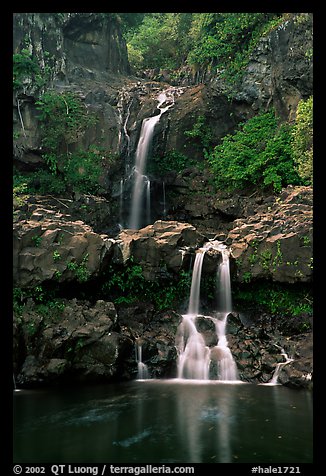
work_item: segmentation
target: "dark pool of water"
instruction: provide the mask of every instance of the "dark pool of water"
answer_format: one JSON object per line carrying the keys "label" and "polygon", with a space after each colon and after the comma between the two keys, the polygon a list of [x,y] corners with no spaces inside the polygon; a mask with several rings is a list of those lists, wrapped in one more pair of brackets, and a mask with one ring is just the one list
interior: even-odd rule
{"label": "dark pool of water", "polygon": [[14,463],[37,463],[201,463],[312,463],[312,396],[310,391],[288,389],[281,386],[265,386],[246,384],[228,384],[212,382],[181,383],[173,380],[136,382],[60,390],[14,391]]}

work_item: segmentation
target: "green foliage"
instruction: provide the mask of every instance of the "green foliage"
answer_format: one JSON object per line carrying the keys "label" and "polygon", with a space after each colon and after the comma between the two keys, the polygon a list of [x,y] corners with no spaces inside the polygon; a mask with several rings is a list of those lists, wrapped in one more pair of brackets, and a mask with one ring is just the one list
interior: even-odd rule
{"label": "green foliage", "polygon": [[185,136],[195,140],[204,151],[204,155],[212,144],[212,132],[208,124],[206,119],[203,115],[199,115],[194,123],[193,128],[184,132]]}
{"label": "green foliage", "polygon": [[[142,22],[126,32],[130,63],[138,67],[149,68],[179,68],[185,61],[195,69],[206,68],[224,70],[224,74],[230,82],[234,82],[245,65],[251,52],[257,43],[258,39],[280,23],[285,16],[280,13],[148,13],[143,15]],[[134,63],[135,58],[138,63]]]}
{"label": "green foliage", "polygon": [[185,59],[189,49],[188,42],[189,39],[187,33],[190,27],[191,14],[187,13],[148,13],[143,15],[143,19],[137,28],[130,29],[126,34],[129,59],[131,65],[136,69],[143,68],[179,68]]}
{"label": "green foliage", "polygon": [[233,295],[234,303],[240,308],[248,305],[254,308],[260,308],[274,315],[287,316],[298,316],[302,314],[312,315],[313,312],[312,301],[310,294],[306,289],[284,286],[274,283],[252,283],[233,289]]}
{"label": "green foliage", "polygon": [[55,262],[60,260],[61,259],[61,255],[60,254],[56,249],[53,253],[53,261]]}
{"label": "green foliage", "polygon": [[[63,177],[59,174],[53,175],[49,170],[40,170],[33,172],[26,173],[23,175],[16,173],[13,178],[14,192],[14,196],[25,193],[30,194],[36,193],[41,194],[51,194],[58,195],[63,193],[66,189],[67,185]],[[24,195],[20,198],[24,199]]]}
{"label": "green foliage", "polygon": [[[51,173],[57,177],[55,180],[52,176],[53,184],[48,184],[53,191],[59,193],[65,190],[72,190],[84,193],[98,193],[103,191],[99,183],[100,176],[104,174],[104,166],[112,166],[114,158],[99,148],[91,146],[88,150],[69,151],[69,146],[76,143],[84,134],[86,129],[96,122],[95,116],[89,114],[83,102],[74,94],[70,92],[60,94],[50,90],[44,94],[36,104],[40,112],[39,119],[41,123],[42,143],[44,150],[43,155]],[[38,186],[41,192],[50,178],[43,171],[38,178]]]}
{"label": "green foliage", "polygon": [[298,173],[307,185],[312,184],[313,176],[313,95],[309,99],[300,101],[297,108],[296,121],[293,131],[293,141],[292,143],[294,159]]}
{"label": "green foliage", "polygon": [[36,57],[30,53],[28,49],[22,49],[20,52],[13,55],[13,89],[17,92],[24,89],[25,87],[32,86],[39,90],[43,88],[50,79],[55,61],[55,57],[53,57],[46,51],[43,52],[43,56],[42,67],[39,63]]}
{"label": "green foliage", "polygon": [[87,262],[90,254],[86,253],[83,258],[81,262],[77,267],[75,271],[77,280],[78,282],[83,283],[87,281],[90,277],[90,273],[87,268]]}
{"label": "green foliage", "polygon": [[168,68],[177,69],[186,63],[196,70],[202,68],[219,69],[229,82],[234,82],[239,79],[240,72],[246,64],[250,54],[260,37],[281,23],[285,15],[280,13],[147,13],[143,14],[133,14],[138,16],[133,26],[127,26],[124,31],[127,41],[130,64],[136,68]]}
{"label": "green foliage", "polygon": [[33,236],[32,239],[32,241],[35,247],[39,247],[42,241],[42,237],[40,236]]}
{"label": "green foliage", "polygon": [[45,150],[44,157],[52,173],[57,173],[58,162],[62,156],[68,155],[69,145],[77,142],[79,138],[83,135],[87,127],[95,123],[95,118],[89,114],[85,106],[79,98],[74,94],[70,92],[62,93],[61,94],[53,91],[47,91],[42,96],[39,101],[36,102],[37,108],[40,112],[39,119],[41,123],[42,139],[42,144]]}
{"label": "green foliage", "polygon": [[90,277],[90,273],[87,268],[87,263],[89,256],[87,252],[80,263],[78,264],[74,261],[69,262],[67,265],[67,269],[72,271],[72,273],[73,271],[78,282],[83,283],[87,281]]}
{"label": "green foliage", "polygon": [[23,206],[28,196],[27,194],[28,192],[28,184],[24,177],[22,177],[19,175],[14,175],[13,180],[13,200],[14,204],[19,206]]}
{"label": "green foliage", "polygon": [[257,43],[258,39],[273,26],[281,21],[282,13],[198,13],[193,15],[192,26],[190,32],[193,47],[189,53],[187,60],[190,65],[201,67],[207,67],[220,70],[229,82],[233,83],[239,79],[239,75],[246,64],[250,54]]}
{"label": "green foliage", "polygon": [[[56,298],[53,291],[47,290],[40,285],[33,288],[25,289],[15,287],[13,290],[13,310],[17,317],[19,318],[22,314],[27,303],[29,299],[33,299],[35,306],[35,312],[36,312],[45,317],[49,317],[50,313],[54,317],[59,317],[62,313],[65,307],[64,302],[60,299]],[[33,323],[32,323],[30,331],[33,327]]]}
{"label": "green foliage", "polygon": [[300,184],[301,180],[294,168],[291,143],[291,126],[285,123],[279,126],[273,110],[253,117],[246,122],[240,125],[240,129],[233,135],[229,134],[223,137],[220,145],[216,146],[208,158],[215,176],[217,187],[226,187],[230,189],[241,188],[254,185],[264,188],[271,186],[277,193],[283,187],[289,184]]}
{"label": "green foliage", "polygon": [[99,177],[103,174],[102,161],[102,157],[95,148],[91,148],[87,151],[79,151],[69,156],[65,163],[64,170],[64,176],[67,183],[75,190],[84,193],[91,193],[95,194],[103,190],[101,189],[99,182]]}
{"label": "green foliage", "polygon": [[13,54],[13,89],[17,90],[21,89],[26,81],[30,81],[34,78],[39,78],[41,73],[38,63],[34,57],[30,54],[28,50],[24,49],[19,53]]}
{"label": "green foliage", "polygon": [[34,172],[28,172],[23,175],[19,173],[15,173],[13,182],[14,190],[14,197],[17,203],[22,205],[25,201],[26,195],[35,193],[59,195],[65,192],[73,190],[82,193],[98,194],[104,191],[99,182],[100,177],[104,174],[104,170],[115,167],[115,158],[95,147],[91,147],[87,150],[74,152],[66,157],[62,172],[54,174],[50,171],[41,169]]}
{"label": "green foliage", "polygon": [[103,295],[117,304],[137,302],[138,301],[146,301],[153,302],[157,310],[161,310],[170,308],[177,304],[189,294],[191,279],[191,274],[181,271],[177,279],[165,279],[153,281],[149,281],[144,278],[142,267],[134,262],[131,258],[128,263],[123,267],[115,266],[111,265],[108,269],[106,280],[101,289],[101,297]]}

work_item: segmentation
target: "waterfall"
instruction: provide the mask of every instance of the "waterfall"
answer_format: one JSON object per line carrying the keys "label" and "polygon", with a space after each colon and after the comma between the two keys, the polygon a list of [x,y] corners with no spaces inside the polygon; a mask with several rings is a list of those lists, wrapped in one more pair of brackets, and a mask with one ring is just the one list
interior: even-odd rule
{"label": "waterfall", "polygon": [[212,318],[215,325],[218,342],[216,346],[211,349],[211,360],[215,362],[219,380],[238,380],[238,373],[236,364],[229,348],[226,336],[226,332],[227,316],[232,310],[231,280],[230,277],[230,263],[229,258],[230,252],[224,244],[219,242],[213,242],[218,250],[221,252],[222,260],[218,268],[217,277],[218,275],[218,310],[220,314],[220,318]]}
{"label": "waterfall", "polygon": [[137,377],[138,380],[142,380],[149,379],[149,373],[147,365],[142,362],[142,344],[136,342],[136,360],[138,368]]}
{"label": "waterfall", "polygon": [[[130,93],[123,88],[119,95],[118,104],[117,102],[118,120],[119,129],[118,132],[118,146],[120,150],[120,154],[122,152],[125,146],[124,145],[123,137],[125,137],[127,144],[127,152],[126,156],[129,157],[130,147],[130,138],[128,133],[127,126],[130,115],[130,110],[133,99],[129,100],[130,98]],[[123,119],[124,112],[125,108],[125,103],[126,105],[128,100],[129,102],[127,107],[127,111],[125,119]]]}
{"label": "waterfall", "polygon": [[122,229],[123,227],[123,204],[124,186],[124,181],[122,178],[120,181],[120,196],[119,211],[120,225]]}
{"label": "waterfall", "polygon": [[218,311],[226,313],[230,313],[232,311],[232,307],[231,286],[229,257],[230,253],[226,246],[222,243],[218,242],[213,242],[218,250],[221,252],[222,257],[222,261],[219,266],[218,269]]}
{"label": "waterfall", "polygon": [[194,266],[192,276],[191,288],[189,301],[188,314],[195,315],[199,314],[200,292],[200,287],[202,268],[203,261],[206,249],[201,248],[197,251]]}
{"label": "waterfall", "polygon": [[217,318],[211,318],[215,324],[216,332],[218,338],[218,342],[216,346],[210,349],[210,357],[211,361],[215,367],[215,374],[218,380],[227,381],[234,381],[238,380],[238,373],[236,364],[234,360],[231,352],[229,348],[225,332],[228,313],[225,313],[221,319]]}
{"label": "waterfall", "polygon": [[197,330],[195,324],[195,316],[188,314],[183,316],[183,320],[178,329],[180,339],[177,345],[179,355],[177,367],[178,369],[178,378],[207,380],[209,375],[209,365],[210,361],[209,356],[209,349],[205,344],[203,337]]}
{"label": "waterfall", "polygon": [[[218,241],[210,241],[197,250],[195,261],[193,269],[188,311],[183,317],[182,321],[178,328],[176,338],[176,344],[178,355],[177,367],[178,369],[178,378],[208,380],[212,374],[214,380],[233,381],[238,380],[238,374],[236,364],[227,343],[226,331],[227,316],[232,310],[231,287],[229,260],[229,252],[226,246],[222,243]],[[201,316],[210,319],[214,322],[217,339],[217,346],[210,348],[206,345],[203,337],[196,327],[196,319],[199,313],[200,299],[200,286],[202,269],[205,253],[210,250],[219,251],[223,257],[218,267],[218,313],[219,317]]]}
{"label": "waterfall", "polygon": [[21,390],[17,388],[17,386],[15,376],[13,372],[13,387],[15,392],[20,392]]}
{"label": "waterfall", "polygon": [[[148,183],[148,178],[145,174],[146,170],[146,164],[154,133],[154,128],[159,121],[163,113],[173,106],[174,102],[173,94],[167,95],[169,91],[161,93],[158,97],[158,104],[159,114],[143,120],[139,139],[135,156],[135,164],[133,170],[133,186],[131,208],[129,223],[129,227],[133,229],[139,229],[142,223],[141,214],[143,206],[144,192],[145,184]],[[168,101],[167,105],[163,106]]]}
{"label": "waterfall", "polygon": [[[271,380],[268,383],[268,385],[278,385],[278,379],[281,369],[286,365],[294,361],[294,359],[287,357],[289,356],[285,353],[284,349],[280,348],[282,353],[280,354],[284,357],[285,361],[277,364]],[[280,347],[275,344],[273,344],[277,347]]]}

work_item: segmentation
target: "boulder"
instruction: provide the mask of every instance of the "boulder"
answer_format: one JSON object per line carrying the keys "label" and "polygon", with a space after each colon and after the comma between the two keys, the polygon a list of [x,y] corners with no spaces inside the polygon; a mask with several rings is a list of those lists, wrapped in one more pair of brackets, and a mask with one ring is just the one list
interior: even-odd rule
{"label": "boulder", "polygon": [[74,299],[69,301],[63,300],[47,308],[46,318],[41,314],[42,310],[31,301],[25,308],[14,328],[14,338],[22,343],[19,349],[15,348],[14,361],[17,384],[26,387],[54,381],[81,380],[91,380],[110,379],[116,375],[121,364],[122,357],[132,344],[130,338],[115,331],[117,327],[117,313],[113,303],[99,300],[93,305],[86,301],[78,301]]}
{"label": "boulder", "polygon": [[128,229],[121,231],[117,238],[119,250],[116,255],[117,262],[125,263],[128,259],[132,257],[134,262],[142,266],[145,279],[152,281],[162,276],[162,274],[171,272],[175,273],[184,267],[184,257],[207,241],[205,237],[197,231],[195,227],[187,223],[181,223],[174,221],[166,221],[158,220],[153,224],[139,230],[134,230]]}
{"label": "boulder", "polygon": [[55,207],[46,208],[36,202],[29,210],[30,217],[14,222],[13,241],[14,256],[13,261],[13,277],[15,286],[24,288],[37,286],[45,281],[53,280],[60,282],[77,280],[83,282],[99,273],[104,260],[113,252],[113,240],[106,235],[100,235],[94,232],[91,227],[80,220],[73,221],[69,214],[61,213]]}

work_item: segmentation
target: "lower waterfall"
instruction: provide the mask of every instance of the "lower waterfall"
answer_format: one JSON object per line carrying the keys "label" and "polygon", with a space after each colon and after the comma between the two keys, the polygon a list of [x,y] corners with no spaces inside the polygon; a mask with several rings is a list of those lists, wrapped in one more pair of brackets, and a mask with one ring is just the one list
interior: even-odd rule
{"label": "lower waterfall", "polygon": [[149,373],[147,365],[142,361],[142,344],[138,342],[136,342],[136,346],[135,350],[136,354],[137,370],[137,380],[144,380],[149,379]]}
{"label": "lower waterfall", "polygon": [[[176,338],[176,345],[178,354],[177,369],[179,379],[234,381],[238,380],[238,374],[237,367],[227,343],[226,333],[227,315],[232,312],[231,285],[229,263],[229,252],[226,246],[222,243],[218,241],[210,241],[197,250],[193,271],[188,310],[187,314],[183,315],[183,319],[178,328]],[[218,267],[218,308],[217,317],[209,316],[203,316],[199,314],[200,300],[200,288],[202,268],[205,254],[208,250],[215,250],[221,252],[222,260]],[[214,321],[217,339],[217,345],[213,347],[207,346],[203,337],[196,327],[196,320],[198,316]]]}

